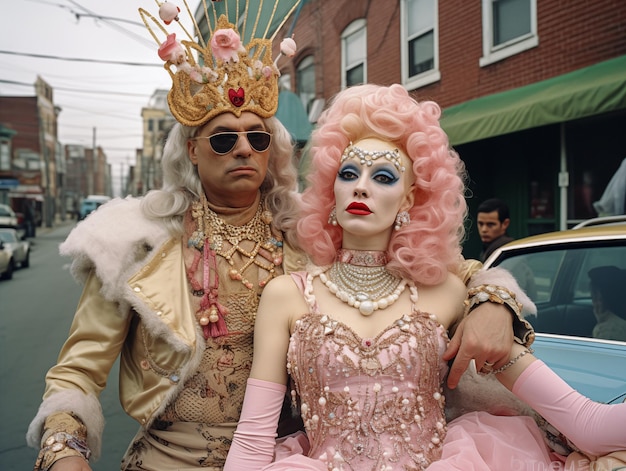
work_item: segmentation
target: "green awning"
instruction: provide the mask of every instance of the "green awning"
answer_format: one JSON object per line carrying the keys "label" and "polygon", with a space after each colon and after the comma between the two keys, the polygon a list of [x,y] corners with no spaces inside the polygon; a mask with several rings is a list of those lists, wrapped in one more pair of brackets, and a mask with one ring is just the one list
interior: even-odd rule
{"label": "green awning", "polygon": [[626,55],[523,87],[475,99],[443,110],[441,125],[448,135],[452,146],[545,125],[558,123],[617,110],[626,109]]}
{"label": "green awning", "polygon": [[306,111],[299,97],[293,92],[284,90],[279,93],[278,102],[278,107],[275,117],[286,127],[294,141],[301,143],[308,141],[312,130],[312,125],[309,121]]}
{"label": "green awning", "polygon": [[[270,38],[274,33],[285,21],[293,21],[290,17],[293,12],[297,10],[297,0],[285,0],[271,1],[257,0],[241,1],[227,0],[216,2],[217,1],[207,2],[209,14],[213,14],[212,8],[214,7],[217,16],[224,14],[228,11],[228,19],[234,23],[236,18],[243,16],[246,9],[251,13],[246,22],[245,31],[242,31],[244,24],[237,25],[241,34],[243,43],[248,44],[253,34],[255,38],[263,37]],[[197,11],[201,11],[202,3],[201,3]],[[299,3],[307,3],[303,0]],[[237,7],[239,10],[237,14]]]}

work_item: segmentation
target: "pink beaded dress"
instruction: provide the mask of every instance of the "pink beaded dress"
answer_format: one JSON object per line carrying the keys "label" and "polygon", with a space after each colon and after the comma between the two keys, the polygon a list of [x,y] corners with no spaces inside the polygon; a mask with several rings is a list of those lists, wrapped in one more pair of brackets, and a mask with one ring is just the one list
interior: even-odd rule
{"label": "pink beaded dress", "polygon": [[[510,469],[511,459],[550,464],[552,458],[534,421],[529,417],[498,417],[485,413],[467,414],[455,430],[455,420],[447,427],[444,412],[444,400],[441,387],[447,368],[441,357],[447,342],[447,333],[434,316],[415,310],[402,316],[373,338],[361,338],[348,326],[318,311],[312,290],[304,294],[311,310],[297,321],[290,341],[287,365],[300,400],[300,408],[310,446],[304,440],[288,439],[277,446],[275,461],[262,469],[266,471],[308,470],[331,471],[415,471],[428,469],[469,470]],[[291,274],[304,293],[307,284],[304,272]],[[449,450],[446,442],[448,432],[452,439]]]}

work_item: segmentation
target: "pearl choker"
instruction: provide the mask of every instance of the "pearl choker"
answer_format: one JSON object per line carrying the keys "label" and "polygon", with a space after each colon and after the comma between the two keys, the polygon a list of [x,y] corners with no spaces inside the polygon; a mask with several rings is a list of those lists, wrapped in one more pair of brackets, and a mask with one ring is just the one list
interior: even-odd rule
{"label": "pearl choker", "polygon": [[[333,264],[327,272],[319,274],[321,280],[334,295],[342,301],[359,310],[361,314],[368,316],[378,309],[385,309],[396,301],[410,282],[392,274],[380,263],[388,261],[385,252],[353,251],[342,249],[338,253],[338,261]],[[414,284],[410,283],[412,292],[416,295]]]}

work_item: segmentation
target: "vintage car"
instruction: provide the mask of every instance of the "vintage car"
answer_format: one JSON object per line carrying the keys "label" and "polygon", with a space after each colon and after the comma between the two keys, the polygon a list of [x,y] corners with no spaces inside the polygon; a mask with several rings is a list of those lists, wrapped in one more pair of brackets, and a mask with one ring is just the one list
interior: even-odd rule
{"label": "vintage car", "polygon": [[0,228],[10,228],[17,229],[18,225],[18,219],[16,214],[10,206],[5,204],[0,204]]}
{"label": "vintage car", "polygon": [[6,248],[4,243],[0,239],[0,279],[11,279],[15,268],[15,264],[12,252],[7,248]]}
{"label": "vintage car", "polygon": [[[615,334],[602,333],[604,338],[594,338],[594,328],[597,322],[591,297],[589,272],[592,268],[612,266],[626,273],[626,219],[622,218],[593,219],[570,230],[547,233],[516,240],[496,250],[485,262],[485,268],[499,266],[509,270],[536,305],[538,314],[528,318],[538,334],[534,344],[535,353],[572,386],[585,395],[597,401],[608,403],[621,402],[626,399],[626,338],[620,337],[616,329]],[[616,289],[626,295],[626,284],[620,281]],[[626,308],[617,313],[621,318],[626,318]]]}
{"label": "vintage car", "polygon": [[78,217],[80,221],[81,220],[85,219],[88,215],[102,205],[111,200],[110,196],[102,195],[90,195],[82,201]]}
{"label": "vintage car", "polygon": [[30,264],[30,242],[21,239],[15,229],[0,229],[0,240],[3,244],[4,250],[11,253],[15,266],[19,265],[22,268],[27,268]]}

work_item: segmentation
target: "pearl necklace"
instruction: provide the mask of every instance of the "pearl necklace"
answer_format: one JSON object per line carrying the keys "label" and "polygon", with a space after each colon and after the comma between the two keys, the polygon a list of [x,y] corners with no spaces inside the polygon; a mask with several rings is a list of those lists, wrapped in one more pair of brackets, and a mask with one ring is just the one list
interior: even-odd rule
{"label": "pearl necklace", "polygon": [[386,256],[372,256],[372,252],[367,252],[367,257],[363,257],[360,251],[349,251],[342,249],[338,254],[338,260],[355,260],[363,264],[363,260],[371,261],[372,264],[357,265],[340,261],[336,262],[325,272],[319,274],[320,280],[338,299],[359,310],[362,315],[368,316],[378,309],[384,309],[395,303],[408,284],[412,293],[416,298],[417,291],[413,283],[394,275],[387,270],[384,265],[379,265],[382,261],[386,262]]}

